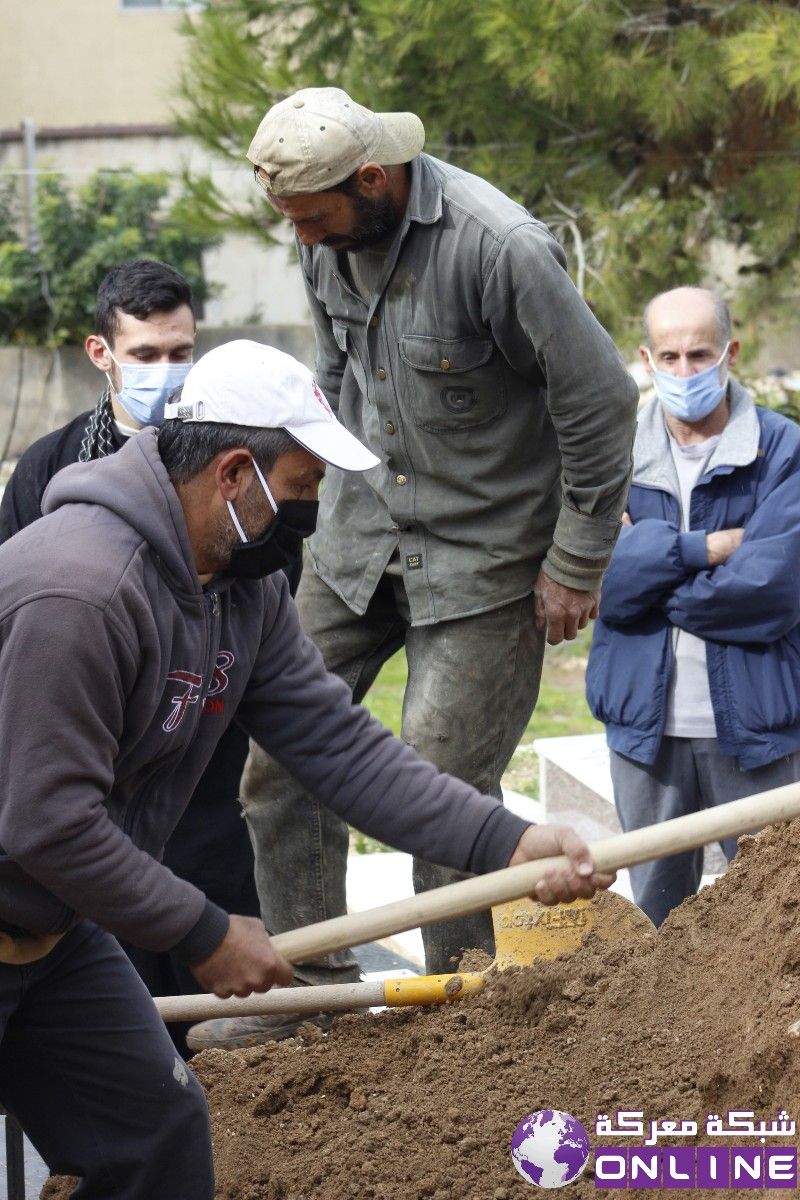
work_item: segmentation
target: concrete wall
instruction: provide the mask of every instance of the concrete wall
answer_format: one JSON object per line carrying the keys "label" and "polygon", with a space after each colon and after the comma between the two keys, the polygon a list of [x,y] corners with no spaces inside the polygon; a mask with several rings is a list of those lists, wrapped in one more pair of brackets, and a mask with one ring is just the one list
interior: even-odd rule
{"label": "concrete wall", "polygon": [[[259,195],[243,152],[239,163],[210,156],[205,150],[172,130],[176,102],[172,94],[187,45],[179,32],[180,4],[128,7],[123,0],[0,0],[0,170],[14,173],[21,182],[24,165],[20,126],[24,118],[32,118],[36,128],[36,170],[57,172],[74,188],[99,169],[169,173],[178,187],[181,172],[208,173],[230,201]],[[220,293],[206,304],[205,320],[212,325],[308,323],[309,319],[301,279],[287,244],[270,247],[255,239],[231,233],[203,258],[207,281],[218,286]],[[278,234],[292,242],[287,224]]]}
{"label": "concrete wall", "polygon": [[144,123],[169,124],[172,103],[170,97],[185,44],[178,31],[180,15],[174,8],[126,8],[121,0],[0,0],[0,128],[14,128],[24,116],[33,118],[37,125],[55,127]]}
{"label": "concrete wall", "polygon": [[[104,386],[104,378],[90,363],[82,348],[69,346],[56,351],[0,346],[0,462],[16,459],[34,440],[55,429],[94,405]],[[306,325],[282,325],[241,328],[203,328],[198,333],[198,357],[212,347],[240,337],[247,337],[277,346],[312,367],[314,354],[313,335]]]}

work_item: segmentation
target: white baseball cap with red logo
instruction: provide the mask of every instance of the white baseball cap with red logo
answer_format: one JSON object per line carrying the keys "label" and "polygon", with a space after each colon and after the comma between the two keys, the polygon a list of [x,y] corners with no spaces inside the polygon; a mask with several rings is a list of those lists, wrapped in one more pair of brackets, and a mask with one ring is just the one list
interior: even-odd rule
{"label": "white baseball cap with red logo", "polygon": [[274,347],[243,339],[226,343],[207,352],[193,365],[186,378],[179,398],[165,405],[164,419],[284,429],[303,447],[330,465],[349,471],[365,471],[382,462],[339,422],[308,368],[290,355]]}

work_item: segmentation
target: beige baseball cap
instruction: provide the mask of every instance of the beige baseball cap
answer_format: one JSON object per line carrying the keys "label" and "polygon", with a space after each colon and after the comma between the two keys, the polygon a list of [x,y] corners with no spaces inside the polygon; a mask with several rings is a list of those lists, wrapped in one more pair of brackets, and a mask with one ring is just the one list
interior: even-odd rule
{"label": "beige baseball cap", "polygon": [[304,88],[269,109],[259,126],[247,152],[247,158],[267,175],[268,190],[278,195],[321,192],[338,184],[370,160],[386,166],[408,162],[421,152],[425,137],[424,127],[418,116],[410,112],[376,113],[358,104],[342,88]]}
{"label": "beige baseball cap", "polygon": [[309,370],[290,355],[268,345],[240,338],[211,349],[196,362],[188,373],[179,398],[165,404],[165,420],[176,419],[186,422],[205,422],[265,428],[283,428],[302,446],[327,463],[348,471],[363,471],[378,465],[381,460],[351,434],[337,419]]}

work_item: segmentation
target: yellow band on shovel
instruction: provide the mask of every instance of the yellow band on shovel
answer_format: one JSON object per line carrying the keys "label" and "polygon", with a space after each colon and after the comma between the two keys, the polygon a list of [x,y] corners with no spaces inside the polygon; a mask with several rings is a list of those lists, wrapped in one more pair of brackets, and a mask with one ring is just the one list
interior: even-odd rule
{"label": "yellow band on shovel", "polygon": [[384,994],[386,1006],[404,1006],[446,1003],[480,991],[484,985],[484,979],[481,974],[472,972],[452,975],[417,976],[390,979],[385,982]]}

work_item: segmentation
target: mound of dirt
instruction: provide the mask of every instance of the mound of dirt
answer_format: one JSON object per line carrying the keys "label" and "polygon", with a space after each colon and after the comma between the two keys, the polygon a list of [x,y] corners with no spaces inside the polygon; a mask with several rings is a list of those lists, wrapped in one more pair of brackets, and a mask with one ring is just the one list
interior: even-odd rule
{"label": "mound of dirt", "polygon": [[[534,1194],[513,1168],[508,1146],[517,1122],[536,1109],[561,1109],[583,1122],[593,1143],[595,1115],[623,1108],[644,1110],[646,1119],[694,1119],[703,1130],[707,1114],[745,1108],[770,1121],[782,1107],[796,1120],[800,1040],[786,1031],[800,1015],[800,937],[799,906],[800,820],[741,840],[739,854],[725,877],[675,910],[659,932],[608,945],[590,934],[576,953],[533,968],[497,974],[480,995],[443,1008],[401,1010],[338,1019],[327,1036],[307,1025],[298,1039],[245,1051],[208,1051],[191,1063],[209,1096],[220,1200],[453,1200],[507,1200]],[[596,1195],[591,1159],[586,1172],[568,1191],[579,1200]],[[725,1197],[752,1196],[754,1191],[727,1190]],[[627,1190],[620,1195],[643,1198],[652,1191]],[[692,1197],[719,1196],[719,1192],[694,1189]]]}

